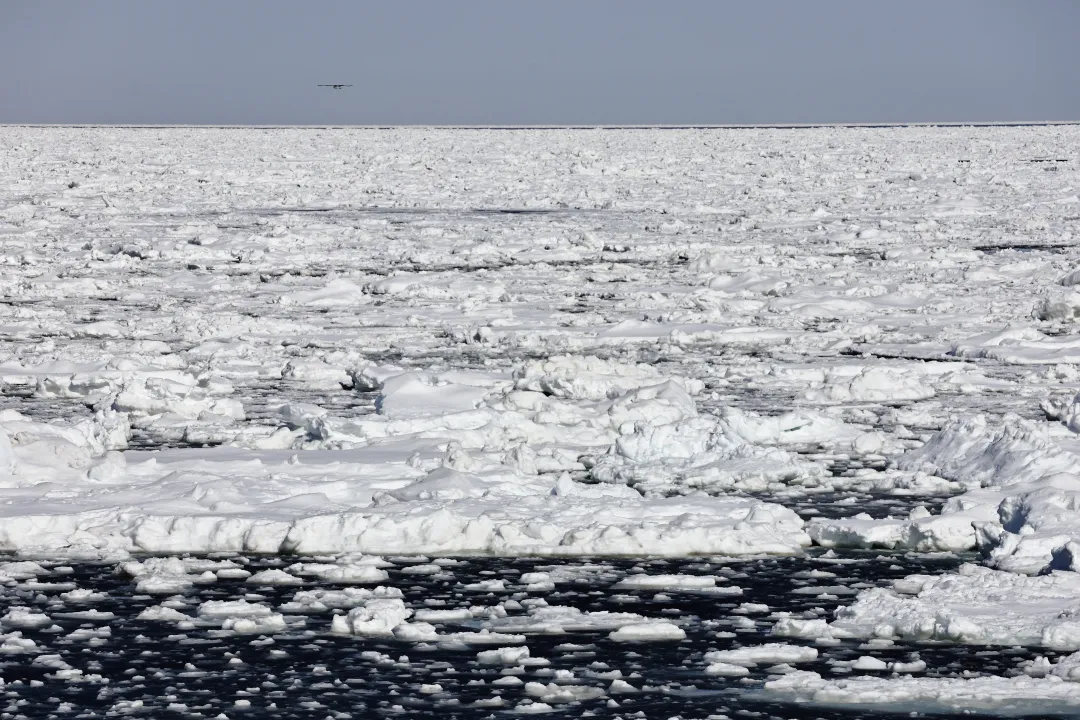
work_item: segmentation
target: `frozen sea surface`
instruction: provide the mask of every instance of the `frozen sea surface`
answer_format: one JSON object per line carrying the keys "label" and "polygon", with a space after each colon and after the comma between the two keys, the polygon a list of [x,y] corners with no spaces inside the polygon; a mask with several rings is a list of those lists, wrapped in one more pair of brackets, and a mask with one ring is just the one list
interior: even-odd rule
{"label": "frozen sea surface", "polygon": [[[326,555],[330,566],[297,582],[374,580],[381,570],[347,560],[358,554],[451,557],[643,558],[772,557],[782,565],[827,547],[842,561],[859,551],[961,555],[973,562],[930,570],[904,565],[893,587],[869,588],[887,575],[836,580],[820,622],[778,623],[779,643],[937,643],[961,655],[1021,645],[1044,658],[984,665],[991,679],[908,675],[902,658],[852,660],[850,682],[802,665],[761,687],[761,698],[821,706],[907,704],[919,710],[1051,711],[1068,704],[1080,671],[1080,608],[1073,591],[1080,555],[1080,292],[1078,127],[695,130],[433,130],[2,128],[0,140],[0,550],[52,562],[124,562],[144,554]],[[351,608],[338,629],[393,632],[402,609],[383,597],[370,611]],[[695,629],[650,620],[611,631],[613,643],[695,637]],[[143,572],[146,592],[201,588],[198,572]],[[231,617],[231,627],[257,634],[291,628],[288,616],[272,611]],[[715,678],[762,680],[726,655],[716,655]],[[543,686],[529,697],[554,707],[571,695]],[[29,634],[41,620],[20,610],[9,621]],[[422,643],[434,619],[402,631]],[[414,572],[418,582],[436,582],[436,567]],[[711,601],[731,601],[717,584]]]}

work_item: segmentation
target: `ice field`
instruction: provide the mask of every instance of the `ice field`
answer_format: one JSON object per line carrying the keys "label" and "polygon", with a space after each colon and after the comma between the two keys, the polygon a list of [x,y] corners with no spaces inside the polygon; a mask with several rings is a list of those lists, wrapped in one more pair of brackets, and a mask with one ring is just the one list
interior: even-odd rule
{"label": "ice field", "polygon": [[[108,590],[92,568],[114,568],[157,608],[138,622],[189,624],[195,639],[319,637],[394,644],[402,653],[459,651],[465,631],[522,637],[471,651],[468,662],[514,670],[513,700],[457,696],[432,679],[399,690],[417,701],[400,712],[531,713],[633,715],[622,676],[586,683],[572,662],[559,672],[524,655],[541,604],[566,578],[517,565],[524,581],[472,578],[461,586],[497,596],[485,607],[420,608],[397,572],[428,581],[454,564],[584,566],[616,563],[620,571],[584,591],[661,598],[614,623],[583,621],[565,632],[590,632],[690,672],[678,682],[766,703],[782,717],[847,717],[842,709],[1080,715],[1080,191],[1078,126],[675,130],[589,130],[0,128],[0,549],[14,565],[0,565],[0,654],[46,658],[47,684],[81,682],[94,671],[43,648],[53,609]],[[881,568],[821,585],[819,605],[788,607],[767,597],[805,591],[795,579],[825,577],[821,559]],[[793,579],[739,600],[720,571],[780,562]],[[246,583],[247,564],[267,563],[264,585],[290,587],[289,597],[206,596],[215,582]],[[295,621],[295,593],[345,593],[355,597],[315,609],[333,617],[316,630]],[[79,642],[104,638],[110,619],[87,617]],[[61,567],[96,581],[70,588],[53,577]],[[723,627],[760,606],[761,619],[733,633]],[[673,593],[697,593],[692,609],[664,601]],[[713,570],[661,572],[663,559]],[[708,717],[707,703],[678,706],[685,717]],[[981,652],[1004,661],[964,664]],[[569,622],[566,607],[542,622]]]}

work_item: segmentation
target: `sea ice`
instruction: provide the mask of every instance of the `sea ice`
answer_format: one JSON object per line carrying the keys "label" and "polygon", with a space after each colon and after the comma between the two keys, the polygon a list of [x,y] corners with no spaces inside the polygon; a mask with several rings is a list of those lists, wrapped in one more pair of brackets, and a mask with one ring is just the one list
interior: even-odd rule
{"label": "sea ice", "polygon": [[883,678],[863,676],[837,679],[824,679],[816,672],[798,671],[765,682],[763,693],[766,697],[824,705],[886,706],[891,711],[933,712],[982,711],[1005,715],[1017,714],[1073,712],[1080,704],[1080,684],[1063,681],[1057,677],[1035,679],[1027,676],[1007,677],[946,678],[912,677]]}
{"label": "sea ice", "polygon": [[[774,633],[826,642],[857,635],[1074,648],[1072,579],[1080,568],[1080,401],[1075,177],[1068,163],[1027,163],[1033,154],[1071,153],[1077,129],[1055,128],[882,128],[791,130],[246,130],[5,127],[0,133],[7,183],[0,183],[4,347],[0,359],[0,549],[28,557],[121,561],[140,593],[186,593],[195,585],[246,577],[239,565],[130,555],[231,552],[336,555],[249,579],[367,584],[387,581],[388,571],[342,554],[577,556],[796,555],[811,544],[927,552],[980,550],[987,566],[866,590],[834,619],[778,617]],[[983,698],[991,705],[1065,693],[1061,675],[1003,680],[823,680],[789,672],[771,689],[843,697],[899,697]],[[276,610],[293,613],[338,611],[336,630],[463,642],[423,625],[390,589],[304,589]],[[479,622],[520,633],[582,626],[630,633],[612,617],[530,607],[527,614]],[[557,571],[505,585],[512,592],[551,593],[573,573]],[[25,583],[49,570],[4,562],[0,583]],[[897,501],[891,518],[842,504],[867,499]],[[515,705],[515,712],[550,711],[546,684],[536,703]],[[832,503],[818,517],[806,499]]]}

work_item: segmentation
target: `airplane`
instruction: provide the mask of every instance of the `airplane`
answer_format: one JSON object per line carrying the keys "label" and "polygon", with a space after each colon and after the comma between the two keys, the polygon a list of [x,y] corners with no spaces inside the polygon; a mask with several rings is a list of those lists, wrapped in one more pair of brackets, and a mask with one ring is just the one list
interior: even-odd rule
{"label": "airplane", "polygon": [[318,87],[328,87],[337,90],[348,87],[352,87],[352,84],[319,84]]}

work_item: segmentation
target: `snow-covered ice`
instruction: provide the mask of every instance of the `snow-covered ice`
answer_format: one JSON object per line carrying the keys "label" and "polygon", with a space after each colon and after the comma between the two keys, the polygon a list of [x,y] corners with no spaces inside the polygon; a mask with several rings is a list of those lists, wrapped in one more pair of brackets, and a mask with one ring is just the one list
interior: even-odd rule
{"label": "snow-covered ice", "polygon": [[[0,549],[35,558],[120,561],[140,593],[166,596],[246,577],[251,589],[298,585],[285,613],[343,612],[332,621],[340,634],[461,643],[383,590],[301,587],[319,583],[379,585],[389,571],[361,555],[634,556],[797,555],[810,546],[982,554],[979,563],[939,577],[912,576],[887,589],[865,589],[834,617],[778,617],[773,633],[819,641],[856,637],[1078,648],[1069,595],[1080,566],[1080,319],[1076,127],[577,131],[0,128],[0,327]],[[514,620],[524,634],[588,624],[622,638],[658,625],[536,607]],[[818,697],[870,697],[886,679],[832,681],[788,672],[772,690]],[[715,576],[624,577],[627,592],[722,594],[739,589]],[[310,562],[252,573],[231,562],[130,556],[217,552],[326,555]],[[522,581],[481,580],[468,592],[555,592],[569,575],[544,571]],[[237,614],[214,620],[236,632],[273,632],[286,617]],[[962,695],[978,685],[896,680],[914,697]],[[516,712],[535,712],[573,696],[540,683]],[[1001,679],[1002,704],[1062,678]],[[53,582],[23,563],[4,563],[0,583]],[[186,623],[210,617],[163,605],[146,617]],[[49,616],[12,606],[2,625],[48,623]],[[824,585],[797,591],[837,595]],[[717,658],[717,672],[740,664]]]}
{"label": "snow-covered ice", "polygon": [[674,641],[683,640],[686,636],[685,631],[673,623],[660,621],[650,621],[652,622],[637,623],[624,625],[609,633],[608,638],[617,642],[641,642]]}
{"label": "snow-covered ice", "polygon": [[860,676],[838,679],[824,679],[816,672],[800,671],[789,673],[765,683],[764,693],[771,697],[826,705],[876,707],[895,712],[912,712],[963,713],[987,711],[995,715],[1073,714],[1080,705],[1080,684],[1063,681],[1059,677],[1033,678],[1025,676],[1013,677],[944,678],[910,677],[886,678]]}
{"label": "snow-covered ice", "polygon": [[[823,637],[897,638],[912,641],[938,640],[980,645],[1039,646],[1068,651],[1080,650],[1080,573],[1056,571],[1048,575],[1029,577],[969,564],[961,567],[959,571],[938,576],[911,576],[895,582],[892,588],[877,588],[862,592],[854,604],[838,611],[834,623],[814,625]],[[774,630],[776,634],[806,637],[815,635],[812,627],[798,621],[779,622]]]}
{"label": "snow-covered ice", "polygon": [[[1060,248],[1070,236],[1068,174],[1016,163],[1035,145],[1068,144],[1069,128],[635,132],[339,131],[312,137],[308,132],[6,128],[2,139],[8,176],[21,178],[1,188],[9,346],[0,362],[0,386],[17,402],[0,417],[12,501],[0,517],[0,546],[28,552],[232,551],[654,554],[796,552],[811,541],[798,517],[777,504],[729,495],[843,488],[957,488],[880,470],[835,478],[822,460],[827,456],[896,456],[958,412],[996,409],[1003,393],[1017,412],[1065,388],[1066,341],[1055,329],[1073,317],[1059,311],[1074,269]],[[906,529],[878,542],[924,546],[968,543],[971,535],[922,520],[929,541]],[[1055,247],[1056,255],[1010,252],[1026,240]],[[826,543],[861,532],[850,527],[811,533]],[[425,157],[423,174],[398,161]],[[1035,202],[1035,220],[1018,208]]]}
{"label": "snow-covered ice", "polygon": [[796,663],[812,661],[819,657],[816,648],[778,643],[767,643],[762,645],[750,646],[733,650],[709,652],[705,654],[705,661],[709,663],[720,663],[747,667],[751,667],[764,663],[772,664],[785,663]]}

